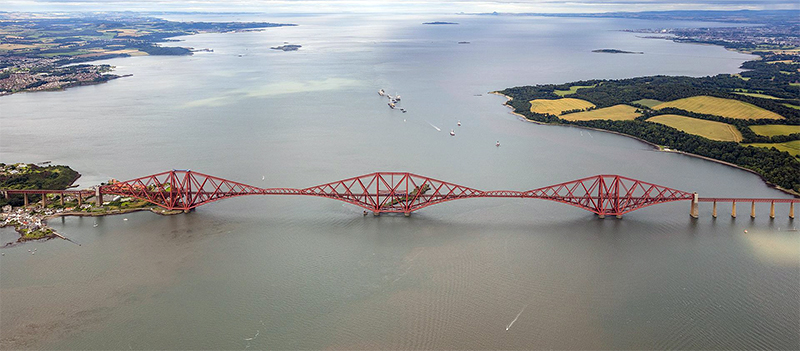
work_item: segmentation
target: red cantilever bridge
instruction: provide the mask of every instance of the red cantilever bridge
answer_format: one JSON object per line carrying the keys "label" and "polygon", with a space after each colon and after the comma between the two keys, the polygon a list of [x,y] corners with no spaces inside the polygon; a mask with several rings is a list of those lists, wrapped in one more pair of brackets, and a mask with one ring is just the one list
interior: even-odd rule
{"label": "red cantilever bridge", "polygon": [[187,211],[208,203],[227,198],[249,195],[294,195],[324,197],[346,202],[360,207],[375,214],[386,213],[402,213],[408,215],[412,212],[432,205],[454,200],[473,198],[521,198],[542,199],[564,203],[584,209],[603,217],[609,215],[620,217],[624,214],[651,205],[676,201],[692,201],[692,215],[696,217],[697,203],[714,201],[716,214],[716,201],[729,202],[743,202],[773,202],[783,202],[792,204],[791,217],[793,217],[793,204],[800,199],[731,199],[698,198],[695,194],[616,175],[598,175],[526,191],[495,190],[485,191],[407,172],[376,172],[307,188],[261,188],[189,170],[173,170],[138,178],[99,186],[94,191],[64,190],[2,190],[5,196],[12,194],[60,194],[75,193],[79,197],[95,195],[100,204],[104,194],[132,197],[148,201],[166,209]]}

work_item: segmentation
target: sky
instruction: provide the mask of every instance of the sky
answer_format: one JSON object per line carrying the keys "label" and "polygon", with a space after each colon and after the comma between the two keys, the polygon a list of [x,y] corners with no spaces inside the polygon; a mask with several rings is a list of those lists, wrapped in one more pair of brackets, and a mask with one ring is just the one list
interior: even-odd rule
{"label": "sky", "polygon": [[336,12],[355,12],[359,13],[382,12],[417,13],[499,12],[508,13],[588,13],[624,11],[628,12],[674,10],[735,10],[746,9],[757,10],[800,9],[800,0],[702,0],[698,1],[684,0],[578,0],[566,1],[544,0],[454,0],[446,1],[424,0],[393,0],[389,1],[369,0],[0,0],[0,11],[22,11],[26,12],[55,11],[190,11],[213,12],[270,12],[293,13]]}

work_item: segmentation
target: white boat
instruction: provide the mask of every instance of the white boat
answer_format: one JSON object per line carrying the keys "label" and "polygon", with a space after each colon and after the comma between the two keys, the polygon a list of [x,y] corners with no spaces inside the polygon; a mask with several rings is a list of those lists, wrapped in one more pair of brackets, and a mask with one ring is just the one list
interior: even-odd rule
{"label": "white boat", "polygon": [[498,147],[500,146],[500,142],[498,140],[496,143],[497,148]]}
{"label": "white boat", "polygon": [[451,129],[450,135],[453,136],[455,136],[455,134],[454,130]]}
{"label": "white boat", "polygon": [[395,104],[390,102],[389,104],[388,102],[388,106],[393,109],[395,109]]}
{"label": "white boat", "polygon": [[458,126],[462,126],[461,125],[460,119],[457,123]]}
{"label": "white boat", "polygon": [[397,101],[400,101],[401,99],[399,94],[398,96],[396,92],[396,96],[393,98]]}
{"label": "white boat", "polygon": [[379,95],[381,96],[385,96],[385,93],[383,89],[380,89],[378,92]]}

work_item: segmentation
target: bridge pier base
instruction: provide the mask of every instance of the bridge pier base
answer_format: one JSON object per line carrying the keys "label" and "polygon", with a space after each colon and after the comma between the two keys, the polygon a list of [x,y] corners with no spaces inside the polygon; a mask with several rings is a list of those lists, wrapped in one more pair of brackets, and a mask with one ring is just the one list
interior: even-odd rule
{"label": "bridge pier base", "polygon": [[598,218],[601,219],[605,219],[605,215],[603,214],[598,214]]}
{"label": "bridge pier base", "polygon": [[623,215],[619,214],[617,215],[616,216],[617,219],[622,219],[623,217]]}
{"label": "bridge pier base", "polygon": [[60,204],[63,208],[65,204],[64,197],[64,193],[60,193]]}
{"label": "bridge pier base", "polygon": [[753,202],[755,201],[751,202],[751,213],[750,215],[754,220],[755,216],[755,202]]}
{"label": "bridge pier base", "polygon": [[770,214],[770,218],[773,219],[775,218],[775,205],[774,201],[772,202],[771,203]]}
{"label": "bridge pier base", "polygon": [[717,218],[717,202],[715,201],[713,201],[713,205],[712,216],[713,218]]}
{"label": "bridge pier base", "polygon": [[28,194],[26,193],[23,194],[24,200],[24,206],[28,207],[27,206],[29,205],[29,201]]}
{"label": "bridge pier base", "polygon": [[377,217],[380,216],[381,213],[378,211],[374,211],[373,214],[373,216]]}
{"label": "bridge pier base", "polygon": [[97,187],[96,189],[95,187],[96,206],[98,206],[98,207],[103,205],[103,196],[101,192],[99,187]]}
{"label": "bridge pier base", "polygon": [[79,192],[77,195],[78,206],[81,206],[82,204],[82,193]]}
{"label": "bridge pier base", "polygon": [[411,213],[409,212],[404,212],[404,216],[406,217],[410,217],[411,215]]}
{"label": "bridge pier base", "polygon": [[736,201],[732,202],[732,210],[731,214],[732,218],[736,218],[736,202],[734,202]]}
{"label": "bridge pier base", "polygon": [[790,203],[789,217],[790,219],[794,219],[795,217],[794,212],[795,214],[794,207],[794,203]]}
{"label": "bridge pier base", "polygon": [[41,202],[43,208],[46,207],[47,203],[47,194],[43,192]]}
{"label": "bridge pier base", "polygon": [[693,197],[690,210],[690,216],[693,218],[697,219],[699,216],[698,202],[698,198],[699,198],[697,193],[693,193]]}

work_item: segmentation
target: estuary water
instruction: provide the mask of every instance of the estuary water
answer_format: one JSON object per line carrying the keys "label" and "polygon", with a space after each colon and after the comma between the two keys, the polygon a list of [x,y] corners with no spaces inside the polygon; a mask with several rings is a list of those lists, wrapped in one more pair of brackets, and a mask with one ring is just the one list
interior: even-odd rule
{"label": "estuary water", "polygon": [[[149,213],[51,220],[50,225],[82,245],[56,240],[3,249],[0,259],[0,345],[4,349],[420,349],[792,349],[800,345],[800,234],[782,206],[770,221],[767,205],[757,205],[757,217],[751,220],[742,204],[739,218],[731,219],[722,204],[719,218],[711,219],[711,207],[702,205],[698,221],[688,218],[689,203],[660,204],[630,213],[623,219],[599,219],[585,211],[558,203],[516,199],[461,200],[429,207],[410,216],[362,216],[359,208],[333,200],[299,197],[242,197],[208,204],[189,214],[165,217]],[[724,25],[709,23],[598,19],[487,16],[335,15],[280,16],[238,15],[172,16],[170,20],[253,20],[300,24],[256,32],[193,35],[169,44],[214,49],[187,57],[137,57],[108,60],[125,77],[104,84],[43,93],[17,94],[0,98],[0,161],[65,163],[82,173],[81,186],[90,186],[111,178],[128,179],[171,169],[190,169],[262,187],[306,187],[375,171],[408,171],[484,190],[526,190],[597,174],[618,174],[709,196],[786,197],[749,172],[678,154],[659,152],[633,139],[600,132],[527,123],[510,114],[503,97],[487,93],[511,86],[660,74],[697,76],[738,72],[740,63],[753,58],[717,47],[641,38],[622,29]],[[407,113],[389,109],[380,89],[400,94]],[[604,47],[646,53],[641,55],[591,53]],[[296,53],[269,49],[285,43],[303,45]],[[455,25],[423,25],[431,21],[452,21]],[[4,242],[14,233],[2,231]]]}

